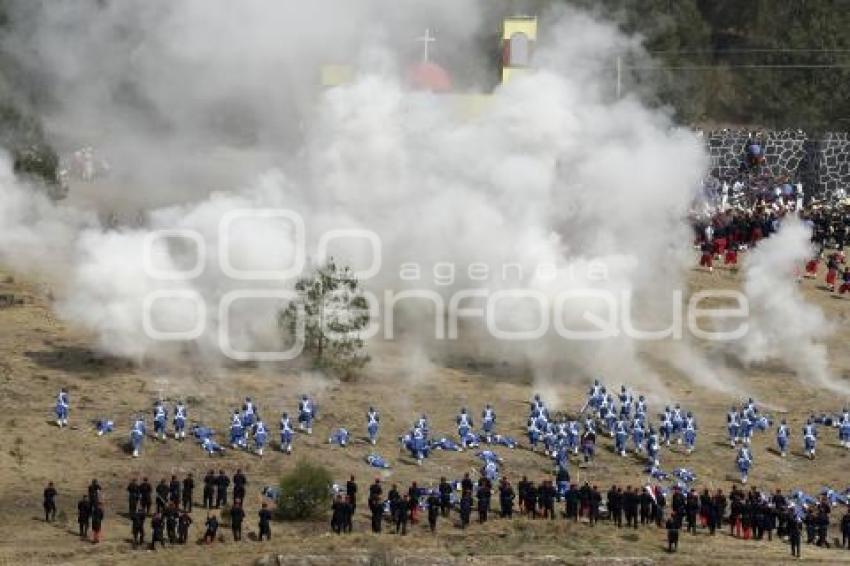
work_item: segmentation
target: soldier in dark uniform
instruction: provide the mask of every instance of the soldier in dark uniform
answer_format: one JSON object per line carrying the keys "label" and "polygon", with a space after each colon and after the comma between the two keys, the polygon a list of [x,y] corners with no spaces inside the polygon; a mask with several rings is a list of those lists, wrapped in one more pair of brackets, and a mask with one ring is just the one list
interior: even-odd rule
{"label": "soldier in dark uniform", "polygon": [[219,474],[216,478],[216,500],[215,507],[219,508],[222,506],[226,506],[228,501],[228,489],[230,484],[230,480],[223,470],[219,470]]}
{"label": "soldier in dark uniform", "polygon": [[490,480],[482,479],[479,483],[476,495],[477,503],[478,519],[479,523],[484,523],[487,521],[491,498],[492,494],[492,490],[489,481]]}
{"label": "soldier in dark uniform", "polygon": [[727,500],[721,489],[718,489],[713,498],[713,505],[715,512],[715,520],[716,528],[722,528],[722,525],[726,510],[727,504]]}
{"label": "soldier in dark uniform", "polygon": [[405,494],[403,497],[397,498],[392,502],[393,509],[392,509],[395,525],[395,534],[407,535],[407,526],[410,514],[410,498]]}
{"label": "soldier in dark uniform", "polygon": [[607,505],[609,512],[609,518],[615,526],[620,527],[622,526],[622,515],[621,494],[617,486],[613,485],[607,494]]}
{"label": "soldier in dark uniform", "polygon": [[355,476],[351,474],[350,478],[346,484],[346,495],[348,499],[348,502],[351,507],[352,514],[356,513],[357,495],[358,487],[355,481]]}
{"label": "soldier in dark uniform", "polygon": [[270,540],[271,534],[270,524],[272,516],[271,512],[268,508],[266,503],[262,503],[261,509],[258,514],[259,520],[259,540],[262,541],[263,539]]}
{"label": "soldier in dark uniform", "polygon": [[441,515],[445,518],[449,517],[451,506],[451,495],[453,491],[452,486],[447,482],[445,477],[442,477],[439,484],[440,504]]}
{"label": "soldier in dark uniform", "polygon": [[554,485],[550,480],[545,480],[539,488],[539,496],[544,520],[547,516],[552,521],[555,517],[554,509],[555,505],[555,499],[557,494]]}
{"label": "soldier in dark uniform", "polygon": [[80,538],[85,539],[88,535],[91,513],[91,506],[89,501],[87,495],[83,495],[77,506],[78,512],[78,521]]}
{"label": "soldier in dark uniform", "polygon": [[460,512],[461,528],[465,529],[469,523],[472,509],[472,499],[471,492],[463,491],[460,502]]}
{"label": "soldier in dark uniform", "polygon": [[830,522],[829,514],[830,512],[828,505],[820,505],[816,517],[816,521],[817,539],[816,544],[823,547],[830,548],[830,545],[828,541],[828,534]]}
{"label": "soldier in dark uniform", "polygon": [[786,516],[785,523],[790,545],[791,555],[800,558],[801,542],[801,530],[802,526],[800,520],[793,513],[789,511]]}
{"label": "soldier in dark uniform", "polygon": [[180,513],[178,520],[178,544],[186,544],[188,540],[188,534],[189,528],[193,521],[190,516],[186,510]]}
{"label": "soldier in dark uniform", "polygon": [[45,522],[55,521],[57,508],[55,500],[57,495],[57,491],[54,486],[53,482],[51,481],[44,490],[43,495],[43,507],[45,515]]}
{"label": "soldier in dark uniform", "polygon": [[641,525],[650,524],[650,514],[652,503],[652,498],[647,488],[643,488],[638,498],[640,523]]}
{"label": "soldier in dark uniform", "polygon": [[343,532],[350,534],[353,529],[353,521],[354,509],[348,496],[344,497],[343,516],[342,515],[343,522]]}
{"label": "soldier in dark uniform", "polygon": [[234,543],[242,540],[242,528],[245,516],[245,512],[243,508],[240,500],[234,500],[233,506],[231,507],[230,514],[230,522]]}
{"label": "soldier in dark uniform", "polygon": [[241,469],[237,469],[236,473],[233,477],[233,497],[234,503],[237,499],[244,502],[247,485],[247,477],[243,474]]}
{"label": "soldier in dark uniform", "polygon": [[169,501],[174,504],[175,508],[178,508],[181,502],[181,482],[178,480],[176,475],[172,475],[169,484]]}
{"label": "soldier in dark uniform", "polygon": [[332,500],[331,512],[331,531],[338,535],[341,534],[342,528],[342,497],[338,495]]}
{"label": "soldier in dark uniform", "polygon": [[156,550],[156,543],[159,542],[162,547],[165,547],[164,536],[164,521],[158,510],[152,517],[151,526],[151,543],[149,548],[152,550]]}
{"label": "soldier in dark uniform", "polygon": [[513,508],[515,496],[514,491],[507,478],[502,478],[500,482],[499,492],[500,510],[500,514],[501,518],[512,518]]}
{"label": "soldier in dark uniform", "polygon": [[168,501],[169,495],[169,488],[164,478],[159,482],[156,488],[156,513],[162,515],[164,511]]}
{"label": "soldier in dark uniform", "polygon": [[146,514],[141,509],[137,509],[130,515],[131,523],[131,531],[134,548],[144,544],[145,537],[144,532],[144,527],[146,519]]}
{"label": "soldier in dark uniform", "polygon": [[526,476],[523,476],[521,480],[518,482],[517,486],[519,502],[520,512],[523,513],[527,513],[525,506],[526,501],[527,497],[527,491],[529,484]]}
{"label": "soldier in dark uniform", "polygon": [[777,524],[777,517],[776,510],[767,503],[762,503],[762,510],[763,530],[767,535],[768,540],[772,541],[773,532],[776,528]]}
{"label": "soldier in dark uniform", "polygon": [[567,518],[571,518],[574,522],[578,520],[579,506],[579,492],[576,484],[571,484],[566,494],[565,499],[566,500],[565,509]]}
{"label": "soldier in dark uniform", "polygon": [[602,500],[602,496],[595,484],[590,491],[590,499],[589,518],[591,526],[598,523],[600,515],[600,508]]}
{"label": "soldier in dark uniform", "polygon": [[685,507],[687,523],[687,531],[694,535],[696,534],[697,524],[697,519],[700,508],[700,500],[695,490],[693,490],[687,494],[686,499]]}
{"label": "soldier in dark uniform", "polygon": [[139,486],[139,503],[143,512],[147,515],[150,514],[153,501],[152,498],[153,489],[150,483],[145,476]]}
{"label": "soldier in dark uniform", "polygon": [[741,521],[742,503],[737,493],[733,491],[731,495],[730,515],[729,519],[730,529],[730,536],[736,536],[740,537],[741,533]]}
{"label": "soldier in dark uniform", "polygon": [[668,552],[671,553],[678,550],[679,532],[679,522],[676,513],[674,511],[666,522],[668,546]]}
{"label": "soldier in dark uniform", "polygon": [[177,525],[179,514],[178,505],[172,501],[166,509],[163,517],[165,522],[167,535],[169,544],[173,545],[177,543]]}
{"label": "soldier in dark uniform", "polygon": [[100,501],[100,493],[102,489],[97,480],[98,479],[93,479],[88,488],[88,498],[93,511],[96,507]]}
{"label": "soldier in dark uniform", "polygon": [[203,507],[210,510],[214,505],[214,495],[216,482],[216,478],[213,470],[209,470],[204,478],[203,501]]}
{"label": "soldier in dark uniform", "polygon": [[99,543],[101,539],[102,524],[104,519],[104,512],[103,505],[99,502],[93,507],[91,519],[92,539],[93,543]]}
{"label": "soldier in dark uniform", "polygon": [[664,509],[667,505],[667,500],[664,496],[660,489],[655,489],[655,505],[656,509],[655,516],[655,524],[659,529],[661,526],[664,522]]}
{"label": "soldier in dark uniform", "polygon": [[628,485],[623,495],[623,506],[627,527],[637,528],[637,520],[638,498],[631,486]]}
{"label": "soldier in dark uniform", "polygon": [[194,479],[192,473],[189,473],[184,479],[182,485],[182,508],[187,512],[192,513],[193,501]]}
{"label": "soldier in dark uniform", "polygon": [[432,534],[435,533],[437,524],[438,517],[440,513],[440,497],[432,490],[427,498],[428,512],[428,520],[429,528]]}
{"label": "soldier in dark uniform", "polygon": [[136,478],[132,478],[127,487],[128,501],[128,514],[132,516],[135,512],[139,504],[140,496],[140,487]]}
{"label": "soldier in dark uniform", "polygon": [[771,500],[773,504],[778,525],[777,526],[777,535],[783,538],[786,534],[786,522],[788,515],[785,511],[787,508],[787,502],[780,489],[777,489]]}
{"label": "soldier in dark uniform", "polygon": [[384,508],[383,502],[380,500],[379,496],[370,496],[369,505],[371,516],[371,525],[373,533],[380,533],[381,531]]}
{"label": "soldier in dark uniform", "polygon": [[843,515],[841,521],[842,545],[842,548],[846,548],[850,549],[850,509]]}

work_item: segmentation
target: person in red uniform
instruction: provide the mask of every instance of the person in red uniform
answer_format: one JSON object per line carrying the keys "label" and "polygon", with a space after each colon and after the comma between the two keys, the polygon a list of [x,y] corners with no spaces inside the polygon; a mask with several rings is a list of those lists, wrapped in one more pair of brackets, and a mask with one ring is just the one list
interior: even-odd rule
{"label": "person in red uniform", "polygon": [[737,267],[738,259],[738,244],[733,244],[725,251],[724,262],[725,266]]}
{"label": "person in red uniform", "polygon": [[837,259],[835,254],[831,254],[829,258],[827,265],[826,284],[829,290],[834,292],[836,288],[836,283],[838,271],[838,264]]}
{"label": "person in red uniform", "polygon": [[819,264],[819,258],[815,257],[808,261],[805,267],[805,278],[816,278]]}
{"label": "person in red uniform", "polygon": [[714,244],[711,242],[704,242],[701,247],[702,253],[700,261],[700,267],[707,267],[709,272],[713,271],[713,260]]}

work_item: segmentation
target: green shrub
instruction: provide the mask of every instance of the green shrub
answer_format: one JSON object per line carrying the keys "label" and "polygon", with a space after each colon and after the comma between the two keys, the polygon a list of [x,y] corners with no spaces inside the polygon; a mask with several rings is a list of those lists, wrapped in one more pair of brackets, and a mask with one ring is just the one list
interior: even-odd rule
{"label": "green shrub", "polygon": [[280,494],[278,502],[278,513],[281,518],[287,520],[305,520],[318,519],[324,517],[330,507],[332,478],[330,471],[324,466],[301,460],[297,463],[294,469],[283,476],[280,481]]}

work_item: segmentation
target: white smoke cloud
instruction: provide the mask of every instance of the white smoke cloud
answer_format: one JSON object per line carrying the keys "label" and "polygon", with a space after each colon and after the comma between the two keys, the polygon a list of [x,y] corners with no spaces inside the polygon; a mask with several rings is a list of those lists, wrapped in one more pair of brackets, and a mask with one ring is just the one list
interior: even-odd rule
{"label": "white smoke cloud", "polygon": [[777,359],[790,368],[802,379],[836,391],[847,392],[848,388],[834,380],[830,370],[827,348],[821,341],[831,335],[832,327],[820,308],[807,302],[800,291],[798,280],[801,266],[816,253],[811,242],[811,229],[796,218],[790,216],[783,219],[779,232],[762,242],[749,254],[745,267],[744,291],[749,301],[749,331],[740,344],[740,358],[747,363],[760,363]]}
{"label": "white smoke cloud", "polygon": [[[366,228],[382,238],[383,270],[364,284],[372,292],[425,287],[445,297],[462,288],[537,290],[549,299],[567,288],[632,293],[643,320],[663,327],[673,290],[681,288],[690,230],[684,218],[707,160],[697,139],[660,112],[648,109],[633,97],[612,101],[611,64],[617,54],[638,47],[613,26],[574,11],[541,19],[546,35],[535,51],[539,70],[495,90],[475,117],[464,116],[458,99],[410,91],[405,70],[418,56],[413,38],[427,27],[437,27],[443,44],[473,45],[492,23],[484,2],[403,3],[390,9],[383,3],[319,2],[295,9],[285,3],[247,2],[238,6],[193,1],[154,6],[144,2],[108,3],[105,11],[94,10],[95,3],[59,7],[40,3],[46,16],[23,42],[43,65],[49,82],[63,86],[49,124],[65,138],[95,138],[118,155],[114,195],[101,194],[102,204],[125,199],[149,210],[144,228],[103,231],[66,207],[9,205],[25,193],[6,177],[0,185],[0,255],[19,269],[32,267],[7,236],[25,233],[29,247],[60,250],[64,288],[61,314],[96,333],[104,351],[141,360],[174,356],[176,346],[151,339],[143,329],[143,306],[150,293],[169,290],[197,293],[204,303],[204,330],[194,345],[203,356],[217,356],[220,324],[218,305],[225,293],[247,286],[224,275],[219,262],[221,220],[232,210],[284,208],[297,211],[305,220],[311,258],[319,235],[336,228]],[[578,376],[606,375],[629,382],[657,383],[656,377],[635,358],[637,344],[622,335],[607,341],[570,343],[550,332],[543,340],[505,344],[503,349],[525,355],[541,381],[563,378],[564,363]],[[149,234],[178,228],[200,233],[208,251],[201,276],[190,281],[164,281],[149,277],[142,258]],[[227,252],[240,269],[273,269],[289,264],[298,247],[288,226],[269,221],[240,222]],[[242,303],[235,309],[230,331],[236,347],[263,350],[279,346],[270,305]],[[191,328],[199,312],[187,301],[159,301],[150,318],[167,329]],[[355,82],[322,92],[316,87],[319,63],[342,58],[357,66]],[[489,265],[491,276],[482,282],[461,274],[447,286],[428,275],[443,262],[463,271],[471,264]],[[234,135],[224,108],[251,134],[235,151],[223,150],[216,115]],[[161,242],[154,249],[156,263],[163,269],[192,263],[191,254]],[[519,304],[498,313],[506,328],[534,326],[534,312]],[[463,57],[438,47],[450,69],[468,69],[467,58],[487,67],[475,51]],[[368,262],[362,247],[348,242],[336,253],[356,265]],[[590,306],[571,303],[562,314],[568,325],[578,324]],[[421,281],[402,281],[399,267],[412,261],[423,267]],[[433,322],[408,330],[424,343],[433,332]],[[32,210],[51,230],[25,231]],[[505,264],[519,264],[523,279],[500,277]],[[291,281],[250,283],[265,289],[291,289]],[[603,266],[607,277],[595,279],[585,269],[592,262]],[[550,277],[534,272],[541,263],[554,266]]]}

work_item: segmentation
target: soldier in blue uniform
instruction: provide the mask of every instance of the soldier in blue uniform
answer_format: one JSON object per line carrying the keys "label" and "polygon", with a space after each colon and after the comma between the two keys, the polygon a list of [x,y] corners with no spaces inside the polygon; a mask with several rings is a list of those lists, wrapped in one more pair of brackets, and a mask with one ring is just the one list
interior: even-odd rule
{"label": "soldier in blue uniform", "polygon": [[469,436],[473,426],[472,418],[468,413],[466,408],[464,407],[460,410],[460,414],[456,417],[457,430],[460,441],[461,448],[467,448],[469,445]]}
{"label": "soldier in blue uniform", "polygon": [[685,418],[683,435],[687,453],[691,454],[695,447],[697,432],[697,426],[694,418],[691,412],[688,412],[686,418]]}
{"label": "soldier in blue uniform", "polygon": [[68,392],[66,388],[61,388],[59,393],[58,393],[55,405],[55,412],[57,419],[57,426],[61,428],[68,425],[68,421],[70,409],[70,400]]}
{"label": "soldier in blue uniform", "polygon": [[672,426],[672,436],[675,437],[677,444],[682,444],[682,439],[681,435],[684,428],[684,419],[680,405],[677,403],[674,407],[671,418]]}
{"label": "soldier in blue uniform", "polygon": [[737,466],[741,475],[741,482],[746,485],[749,472],[753,463],[753,459],[749,447],[745,445],[739,449],[736,460]]}
{"label": "soldier in blue uniform", "polygon": [[377,410],[370,406],[367,415],[367,431],[371,445],[375,445],[376,444],[379,428],[380,416]]}
{"label": "soldier in blue uniform", "polygon": [[257,408],[251,398],[252,397],[246,397],[242,409],[242,415],[241,415],[243,430],[248,431],[252,431],[257,419]]}
{"label": "soldier in blue uniform", "polygon": [[850,411],[846,408],[845,408],[842,415],[839,420],[838,426],[839,440],[841,445],[846,448],[850,448]]}
{"label": "soldier in blue uniform", "polygon": [[634,445],[636,454],[642,453],[645,436],[644,419],[636,415],[632,424],[632,441]]}
{"label": "soldier in blue uniform", "polygon": [[790,437],[790,430],[785,419],[783,419],[777,429],[776,438],[778,448],[781,457],[785,458],[787,454],[789,435]]}
{"label": "soldier in blue uniform", "polygon": [[803,428],[803,433],[804,447],[806,454],[809,459],[814,459],[817,441],[817,430],[813,419],[809,418],[806,424]]}
{"label": "soldier in blue uniform", "polygon": [[672,412],[669,407],[665,407],[665,408],[659,428],[661,440],[665,445],[669,446],[673,435],[673,429]]}
{"label": "soldier in blue uniform", "polygon": [[754,424],[751,417],[751,411],[745,411],[742,412],[739,421],[739,440],[745,445],[749,446],[751,442],[754,428]]}
{"label": "soldier in blue uniform", "polygon": [[283,412],[280,421],[280,447],[281,451],[290,454],[292,450],[292,442],[294,435],[294,431],[289,417],[287,412]]}
{"label": "soldier in blue uniform", "polygon": [[647,405],[644,396],[640,395],[636,404],[635,409],[635,413],[636,417],[640,417],[644,421],[646,416],[647,410]]}
{"label": "soldier in blue uniform", "polygon": [[314,409],[312,400],[305,394],[302,397],[299,403],[299,413],[298,420],[300,429],[306,431],[307,435],[312,434],[312,425],[314,417]]}
{"label": "soldier in blue uniform", "polygon": [[727,414],[727,430],[730,444],[732,448],[735,448],[739,439],[739,435],[740,419],[738,410],[733,406]]}
{"label": "soldier in blue uniform", "polygon": [[659,466],[659,450],[660,448],[658,435],[652,427],[650,427],[646,445],[648,461],[651,467],[655,467]]}
{"label": "soldier in blue uniform", "polygon": [[495,430],[496,415],[494,410],[489,403],[487,404],[482,413],[482,423],[483,435],[487,443],[490,443]]}
{"label": "soldier in blue uniform", "polygon": [[620,416],[624,417],[625,419],[629,419],[630,417],[633,401],[633,397],[631,391],[628,390],[625,385],[621,385],[621,390],[619,395],[620,409]]}
{"label": "soldier in blue uniform", "polygon": [[167,411],[164,405],[161,401],[157,400],[154,405],[153,413],[154,435],[164,441],[166,437],[167,415]]}
{"label": "soldier in blue uniform", "polygon": [[527,434],[531,450],[534,451],[541,439],[541,435],[540,431],[537,426],[537,420],[533,417],[529,417],[527,424]]}
{"label": "soldier in blue uniform", "polygon": [[257,454],[261,457],[263,456],[263,450],[267,440],[267,430],[265,425],[261,418],[257,417],[256,423],[253,428],[253,438]]}
{"label": "soldier in blue uniform", "polygon": [[130,441],[132,449],[132,453],[133,457],[138,457],[143,443],[146,432],[146,427],[144,419],[142,416],[138,416],[131,427],[130,436]]}
{"label": "soldier in blue uniform", "polygon": [[626,446],[628,438],[628,426],[624,415],[617,423],[615,427],[615,451],[623,458],[626,454]]}
{"label": "soldier in blue uniform", "polygon": [[232,448],[236,449],[241,447],[245,447],[246,443],[243,422],[238,410],[234,410],[231,418],[230,433],[230,443]]}
{"label": "soldier in blue uniform", "polygon": [[173,423],[175,431],[174,436],[175,439],[185,439],[185,431],[187,416],[187,409],[182,401],[178,401],[174,409],[174,416]]}

